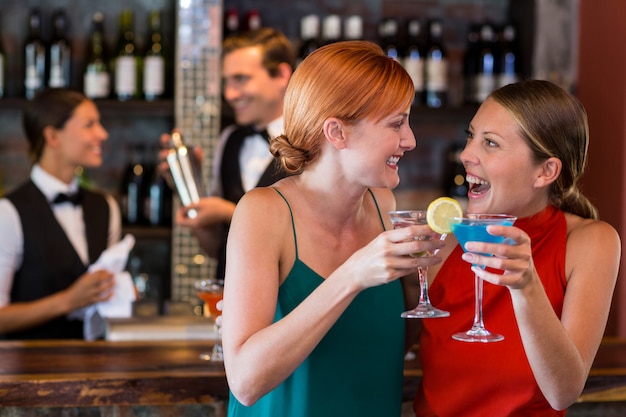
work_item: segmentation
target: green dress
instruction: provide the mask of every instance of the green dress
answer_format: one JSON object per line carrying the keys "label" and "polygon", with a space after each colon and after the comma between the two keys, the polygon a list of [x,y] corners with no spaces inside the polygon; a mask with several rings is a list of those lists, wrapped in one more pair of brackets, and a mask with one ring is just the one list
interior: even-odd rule
{"label": "green dress", "polygon": [[[231,393],[229,401],[229,417],[369,417],[399,417],[401,413],[403,373],[404,338],[405,327],[400,315],[404,309],[403,294],[400,281],[396,280],[391,283],[363,290],[354,300],[317,346],[298,368],[282,383],[250,407],[242,406]],[[294,227],[294,240],[296,244],[296,259],[293,267],[279,291],[275,321],[280,320],[301,303],[324,279],[298,259],[296,232]]]}

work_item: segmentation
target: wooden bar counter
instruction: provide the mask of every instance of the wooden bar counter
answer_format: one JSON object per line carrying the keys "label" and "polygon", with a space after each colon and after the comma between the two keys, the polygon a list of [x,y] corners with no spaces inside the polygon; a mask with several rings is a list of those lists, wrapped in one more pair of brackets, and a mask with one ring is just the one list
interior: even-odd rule
{"label": "wooden bar counter", "polygon": [[[0,341],[0,403],[3,407],[28,408],[39,407],[58,408],[154,406],[162,407],[188,405],[215,406],[216,412],[203,415],[220,416],[228,393],[223,366],[199,359],[200,353],[210,350],[212,341],[185,340],[165,341],[112,342],[108,341],[85,342],[79,341]],[[626,411],[626,340],[606,339],[600,348],[585,389],[580,399],[580,404],[613,404]],[[419,359],[408,361],[405,373],[405,399],[410,400],[421,377]]]}

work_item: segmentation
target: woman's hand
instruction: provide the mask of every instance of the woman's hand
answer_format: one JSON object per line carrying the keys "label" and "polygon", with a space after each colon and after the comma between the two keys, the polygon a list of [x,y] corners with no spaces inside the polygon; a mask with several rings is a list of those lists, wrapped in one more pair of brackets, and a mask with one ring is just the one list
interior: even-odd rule
{"label": "woman's hand", "polygon": [[[418,268],[432,266],[441,262],[441,258],[434,256],[413,256],[425,252],[432,253],[444,246],[444,242],[440,240],[438,235],[425,225],[418,225],[385,231],[379,235],[367,245],[353,254],[339,269],[350,268],[355,270],[349,274],[358,281],[359,286],[363,289],[387,283],[404,276],[416,272]],[[416,240],[418,236],[423,238]],[[430,239],[422,239],[426,236]]]}

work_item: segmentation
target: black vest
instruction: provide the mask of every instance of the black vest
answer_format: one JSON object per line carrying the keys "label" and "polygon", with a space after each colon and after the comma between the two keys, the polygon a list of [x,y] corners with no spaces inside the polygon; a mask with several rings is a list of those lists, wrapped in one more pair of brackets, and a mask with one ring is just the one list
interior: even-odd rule
{"label": "black vest", "polygon": [[[7,196],[17,210],[20,217],[24,240],[22,266],[15,272],[11,294],[11,302],[32,301],[58,292],[67,288],[87,270],[61,226],[54,216],[52,209],[45,197],[32,181],[29,181]],[[90,264],[94,262],[107,247],[109,227],[109,205],[102,194],[83,189],[83,198],[82,203]],[[83,339],[83,321],[69,320],[65,317],[60,317],[45,324],[22,331],[6,334],[6,339]]]}
{"label": "black vest", "polygon": [[[224,147],[220,167],[220,179],[223,196],[226,200],[237,203],[245,193],[243,186],[241,175],[241,167],[239,161],[239,157],[245,138],[255,133],[251,127],[246,126],[235,129],[228,138]],[[278,160],[274,160],[269,165],[257,183],[256,187],[267,187],[286,176],[285,171],[281,168]],[[223,278],[225,270],[226,244],[229,225],[224,225],[221,235],[221,239],[220,246],[218,250],[217,269],[216,274],[217,278]]]}

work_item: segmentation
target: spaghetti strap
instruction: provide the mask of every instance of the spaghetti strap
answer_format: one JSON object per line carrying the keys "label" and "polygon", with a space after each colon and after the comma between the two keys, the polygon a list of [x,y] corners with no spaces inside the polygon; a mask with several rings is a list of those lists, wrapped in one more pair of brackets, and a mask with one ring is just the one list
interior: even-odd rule
{"label": "spaghetti strap", "polygon": [[[372,197],[378,213],[383,229],[384,230],[386,230],[384,221],[381,214],[379,206],[373,192],[369,187],[368,190],[368,191]],[[295,230],[294,228],[294,232],[295,234]]]}
{"label": "spaghetti strap", "polygon": [[292,210],[288,201],[285,197],[278,189],[274,187],[269,187],[275,190],[282,198],[286,203],[288,207],[290,214],[294,239],[295,251],[295,258],[298,259],[298,249],[297,245],[296,232],[294,219]]}

